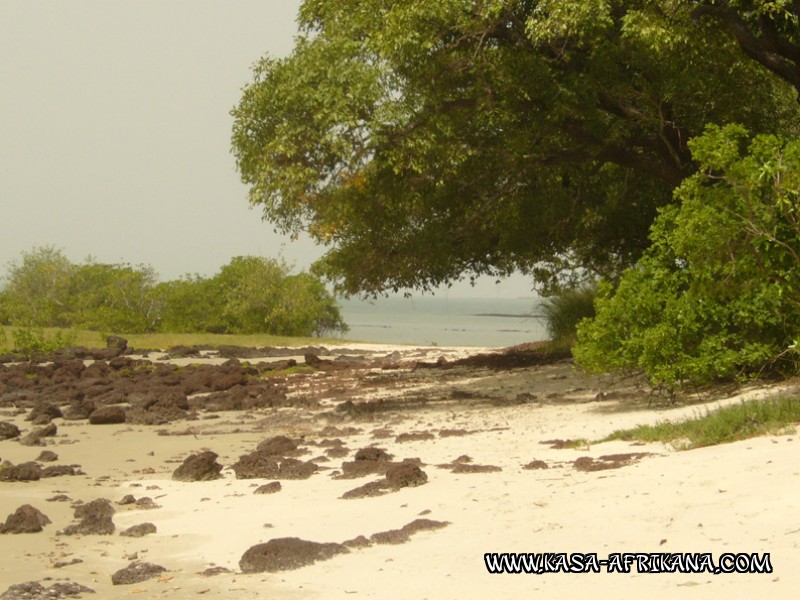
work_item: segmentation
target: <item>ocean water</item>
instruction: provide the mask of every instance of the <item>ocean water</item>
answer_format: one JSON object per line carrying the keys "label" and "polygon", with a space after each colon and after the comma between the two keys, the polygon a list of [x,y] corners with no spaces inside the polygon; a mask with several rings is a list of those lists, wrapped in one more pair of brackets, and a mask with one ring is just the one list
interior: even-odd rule
{"label": "ocean water", "polygon": [[547,335],[539,306],[539,298],[460,298],[426,296],[414,298],[392,297],[370,301],[351,299],[340,301],[342,316],[351,329],[344,337],[348,339],[376,343],[451,346],[474,346],[501,347],[547,339]]}

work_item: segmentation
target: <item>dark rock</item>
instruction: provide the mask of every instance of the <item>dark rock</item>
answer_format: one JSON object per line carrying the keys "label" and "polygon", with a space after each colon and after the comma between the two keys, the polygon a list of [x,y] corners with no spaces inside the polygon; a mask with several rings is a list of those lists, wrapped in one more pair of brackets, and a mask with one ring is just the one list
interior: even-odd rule
{"label": "dark rock", "polygon": [[131,407],[126,414],[126,421],[130,423],[152,425],[165,424],[175,420],[185,419],[188,415],[189,406],[186,394],[179,389],[168,389],[131,397]]}
{"label": "dark rock", "polygon": [[279,474],[279,464],[272,455],[256,451],[256,452],[241,456],[238,461],[231,466],[235,473],[237,479],[247,479],[256,478],[277,479]]}
{"label": "dark rock", "polygon": [[268,455],[272,455],[285,456],[297,450],[297,444],[288,437],[279,435],[267,439],[263,441],[257,446],[256,450],[264,453]]}
{"label": "dark rock", "polygon": [[483,473],[498,472],[503,471],[501,467],[493,465],[467,464],[463,463],[458,463],[453,466],[451,472],[455,474],[466,474]]}
{"label": "dark rock", "polygon": [[142,582],[157,577],[162,573],[167,571],[164,567],[150,563],[132,562],[127,567],[117,571],[111,577],[113,585],[128,585]]}
{"label": "dark rock", "polygon": [[124,354],[128,348],[128,343],[126,339],[119,336],[111,335],[106,338],[107,349],[110,351],[108,358],[112,358]]}
{"label": "dark rock", "polygon": [[124,423],[126,419],[126,412],[124,407],[112,405],[96,408],[89,416],[89,423],[98,425],[101,424],[115,424]]}
{"label": "dark rock", "polygon": [[70,501],[70,499],[67,495],[63,494],[58,494],[54,496],[46,499],[46,501],[51,502],[59,502]]}
{"label": "dark rock", "polygon": [[156,504],[152,498],[146,496],[140,498],[135,501],[135,507],[145,510],[150,510],[160,508],[160,505]]}
{"label": "dark rock", "polygon": [[363,535],[360,535],[355,538],[343,542],[343,545],[349,548],[361,548],[368,547],[373,545],[371,541]]}
{"label": "dark rock", "polygon": [[396,436],[395,441],[396,443],[400,443],[416,441],[424,441],[428,440],[435,439],[435,434],[428,432],[412,432],[408,433],[403,433]]}
{"label": "dark rock", "polygon": [[79,506],[74,510],[74,517],[81,520],[78,524],[74,524],[67,527],[61,532],[65,535],[83,534],[91,534],[108,535],[114,533],[115,527],[112,518],[115,511],[108,499],[97,499]]}
{"label": "dark rock", "polygon": [[136,498],[131,494],[126,494],[119,502],[118,500],[118,505],[126,505],[133,504],[136,502]]}
{"label": "dark rock", "polygon": [[42,531],[44,525],[51,524],[51,520],[39,510],[28,504],[21,506],[12,514],[7,517],[5,524],[0,524],[0,534],[11,533],[15,534],[24,533],[34,533]]}
{"label": "dark rock", "polygon": [[93,400],[85,398],[81,398],[72,400],[67,408],[63,412],[63,416],[64,420],[81,420],[90,418],[90,416],[97,408],[95,403]]}
{"label": "dark rock", "polygon": [[386,462],[392,460],[392,456],[382,449],[374,447],[367,447],[357,451],[354,458],[355,461],[369,461]]}
{"label": "dark rock", "polygon": [[337,555],[350,552],[345,545],[334,543],[321,543],[303,540],[296,538],[277,538],[264,543],[253,546],[246,551],[240,560],[239,565],[243,573],[274,572],[296,569],[309,565],[315,562],[329,559]]}
{"label": "dark rock", "polygon": [[173,473],[172,477],[174,480],[187,482],[200,481],[207,481],[217,479],[221,477],[220,473],[223,466],[216,462],[217,454],[210,451],[206,451],[198,454],[194,454],[187,457],[184,461]]}
{"label": "dark rock", "polygon": [[18,427],[12,423],[8,422],[0,422],[0,441],[14,438],[19,437],[20,431]]}
{"label": "dark rock", "polygon": [[42,470],[41,466],[35,462],[25,462],[15,466],[9,463],[3,463],[0,467],[0,481],[35,481],[41,479]]}
{"label": "dark rock", "polygon": [[72,476],[77,474],[77,473],[74,467],[70,465],[54,465],[43,468],[41,475],[41,478],[46,478],[62,476],[68,475]]}
{"label": "dark rock", "polygon": [[387,483],[393,488],[414,487],[422,485],[427,482],[427,476],[425,472],[420,469],[420,467],[414,464],[404,462],[399,465],[393,467],[388,470],[385,476]]}
{"label": "dark rock", "polygon": [[36,429],[20,439],[19,443],[26,446],[44,445],[43,438],[55,436],[57,433],[57,427],[53,422],[41,428]]}
{"label": "dark rock", "polygon": [[54,584],[49,587],[45,587],[38,582],[31,581],[10,586],[0,597],[0,600],[51,600],[67,598],[78,598],[85,593],[96,593],[91,588],[72,582],[59,582]]}
{"label": "dark rock", "polygon": [[124,530],[120,532],[120,536],[131,537],[140,537],[157,532],[156,526],[151,523],[148,522],[136,525],[135,525]]}
{"label": "dark rock", "polygon": [[443,522],[426,519],[417,519],[399,529],[376,533],[369,537],[371,541],[378,544],[401,544],[410,540],[411,536],[420,531],[440,529],[450,524],[447,522]]}
{"label": "dark rock", "polygon": [[523,466],[523,469],[527,470],[531,470],[548,469],[549,467],[545,461],[539,460],[534,460]]}
{"label": "dark rock", "polygon": [[277,479],[292,480],[299,480],[306,479],[315,473],[318,469],[317,465],[312,462],[306,462],[295,459],[289,458],[284,460],[280,464],[279,471]]}
{"label": "dark rock", "polygon": [[282,484],[278,481],[274,481],[260,486],[254,490],[254,494],[269,494],[276,493],[282,490]]}
{"label": "dark rock", "polygon": [[48,450],[43,450],[35,460],[38,462],[53,462],[58,460],[58,456],[55,452]]}
{"label": "dark rock", "polygon": [[42,402],[35,405],[25,418],[26,421],[34,421],[41,416],[47,417],[47,421],[39,424],[46,424],[54,418],[61,418],[63,415],[60,408],[50,403]]}

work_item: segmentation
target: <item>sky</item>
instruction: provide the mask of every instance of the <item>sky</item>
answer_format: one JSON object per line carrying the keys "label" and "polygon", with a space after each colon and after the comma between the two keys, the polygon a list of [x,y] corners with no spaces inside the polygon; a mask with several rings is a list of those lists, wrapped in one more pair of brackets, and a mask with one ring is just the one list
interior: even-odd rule
{"label": "sky", "polygon": [[[260,211],[249,207],[246,187],[240,182],[230,150],[231,111],[251,77],[251,67],[262,55],[285,56],[292,50],[299,0],[13,0],[0,0],[0,273],[24,251],[50,244],[77,263],[90,256],[100,262],[152,265],[165,281],[189,273],[210,276],[235,255],[281,256],[298,269],[305,269],[324,252],[307,239],[293,241],[274,232],[272,225],[262,221]],[[474,288],[464,282],[445,292],[448,296],[517,297],[530,295],[530,279],[517,275],[496,286],[493,279],[483,277]]]}

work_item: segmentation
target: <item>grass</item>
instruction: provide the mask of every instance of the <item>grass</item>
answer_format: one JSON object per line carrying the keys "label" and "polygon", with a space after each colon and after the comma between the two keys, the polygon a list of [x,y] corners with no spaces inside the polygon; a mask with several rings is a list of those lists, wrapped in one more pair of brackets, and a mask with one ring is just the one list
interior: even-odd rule
{"label": "grass", "polygon": [[[254,347],[281,346],[295,347],[304,346],[315,346],[327,344],[341,344],[346,341],[339,338],[274,336],[265,334],[249,335],[237,335],[202,333],[153,333],[151,334],[119,334],[128,340],[129,346],[138,349],[164,349],[180,345],[189,346],[199,345],[216,347],[226,345]],[[75,345],[94,348],[106,346],[105,338],[107,334],[94,331],[76,330]],[[13,345],[13,332],[18,328],[8,326],[0,328],[0,352],[10,350]],[[45,335],[52,336],[59,331],[66,331],[55,328],[43,328]]]}
{"label": "grass", "polygon": [[764,435],[783,433],[794,431],[800,419],[800,397],[792,396],[760,401],[748,401],[710,411],[707,408],[705,414],[679,422],[662,422],[655,425],[643,425],[632,429],[616,431],[600,442],[617,440],[673,443],[678,449],[691,449],[737,441]]}

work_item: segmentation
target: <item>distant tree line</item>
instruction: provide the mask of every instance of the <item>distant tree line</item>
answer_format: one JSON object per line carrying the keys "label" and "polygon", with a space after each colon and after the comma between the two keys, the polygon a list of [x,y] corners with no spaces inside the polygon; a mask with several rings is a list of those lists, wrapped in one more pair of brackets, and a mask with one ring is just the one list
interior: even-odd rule
{"label": "distant tree line", "polygon": [[23,253],[20,260],[10,263],[0,291],[0,324],[30,327],[60,327],[126,333],[167,332],[262,333],[291,336],[307,336],[347,330],[335,299],[318,278],[306,272],[295,273],[282,261],[253,256],[235,257],[214,276],[187,275],[174,281],[159,282],[158,274],[149,265],[106,264],[90,259],[76,265],[54,247],[39,247]]}

